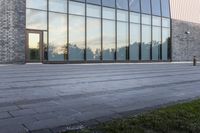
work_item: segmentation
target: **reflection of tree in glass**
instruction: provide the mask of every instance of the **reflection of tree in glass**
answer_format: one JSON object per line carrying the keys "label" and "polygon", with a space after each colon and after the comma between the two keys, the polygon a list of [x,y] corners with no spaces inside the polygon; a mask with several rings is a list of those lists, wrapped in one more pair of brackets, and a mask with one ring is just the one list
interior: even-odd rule
{"label": "reflection of tree in glass", "polygon": [[84,58],[84,49],[79,48],[76,44],[73,44],[69,43],[68,47],[69,45],[69,59],[72,60],[83,60]]}
{"label": "reflection of tree in glass", "polygon": [[64,54],[66,50],[66,46],[65,45],[59,46],[54,45],[56,44],[50,43],[48,49],[48,56],[49,60],[51,60],[58,61],[56,60],[63,61],[64,59]]}

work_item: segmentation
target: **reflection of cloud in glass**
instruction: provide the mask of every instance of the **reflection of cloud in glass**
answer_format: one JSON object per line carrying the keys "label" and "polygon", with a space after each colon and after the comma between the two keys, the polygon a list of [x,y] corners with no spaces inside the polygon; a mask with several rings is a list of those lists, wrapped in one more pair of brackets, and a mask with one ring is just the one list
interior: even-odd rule
{"label": "reflection of cloud in glass", "polygon": [[26,14],[26,26],[28,29],[32,29],[45,30],[47,29],[47,12],[34,10],[30,9],[27,9]]}

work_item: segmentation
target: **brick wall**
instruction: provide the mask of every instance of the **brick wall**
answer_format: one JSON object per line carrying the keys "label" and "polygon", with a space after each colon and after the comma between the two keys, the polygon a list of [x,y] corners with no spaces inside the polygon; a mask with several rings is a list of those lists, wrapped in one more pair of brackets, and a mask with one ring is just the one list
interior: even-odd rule
{"label": "brick wall", "polygon": [[26,0],[0,0],[0,63],[24,63],[25,59],[25,13],[25,6]]}
{"label": "brick wall", "polygon": [[[177,20],[173,19],[172,22],[172,60],[175,61],[191,61],[193,58],[193,56],[197,56],[197,57],[200,61],[200,24],[188,22]],[[189,34],[185,34],[188,30],[191,33]]]}

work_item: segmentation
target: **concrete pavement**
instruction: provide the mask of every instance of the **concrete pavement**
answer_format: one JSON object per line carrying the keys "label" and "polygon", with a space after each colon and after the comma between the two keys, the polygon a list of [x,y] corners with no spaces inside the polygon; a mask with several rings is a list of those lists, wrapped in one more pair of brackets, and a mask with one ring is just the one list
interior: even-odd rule
{"label": "concrete pavement", "polygon": [[129,112],[151,108],[162,105],[195,98],[200,97],[200,66],[194,67],[190,64],[178,64],[163,63],[159,64],[96,64],[74,65],[41,65],[43,64],[16,65],[0,66],[0,133],[17,133],[36,132],[49,133],[56,132],[63,129],[72,124],[83,123],[89,121],[94,122],[100,122],[104,121],[108,118],[120,117]]}

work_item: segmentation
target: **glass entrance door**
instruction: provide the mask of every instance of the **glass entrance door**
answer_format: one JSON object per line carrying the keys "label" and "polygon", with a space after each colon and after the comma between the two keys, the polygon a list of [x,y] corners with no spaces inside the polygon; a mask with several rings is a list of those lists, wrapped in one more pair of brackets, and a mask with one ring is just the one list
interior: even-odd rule
{"label": "glass entrance door", "polygon": [[42,32],[27,32],[27,40],[26,55],[26,61],[29,62],[42,62]]}

